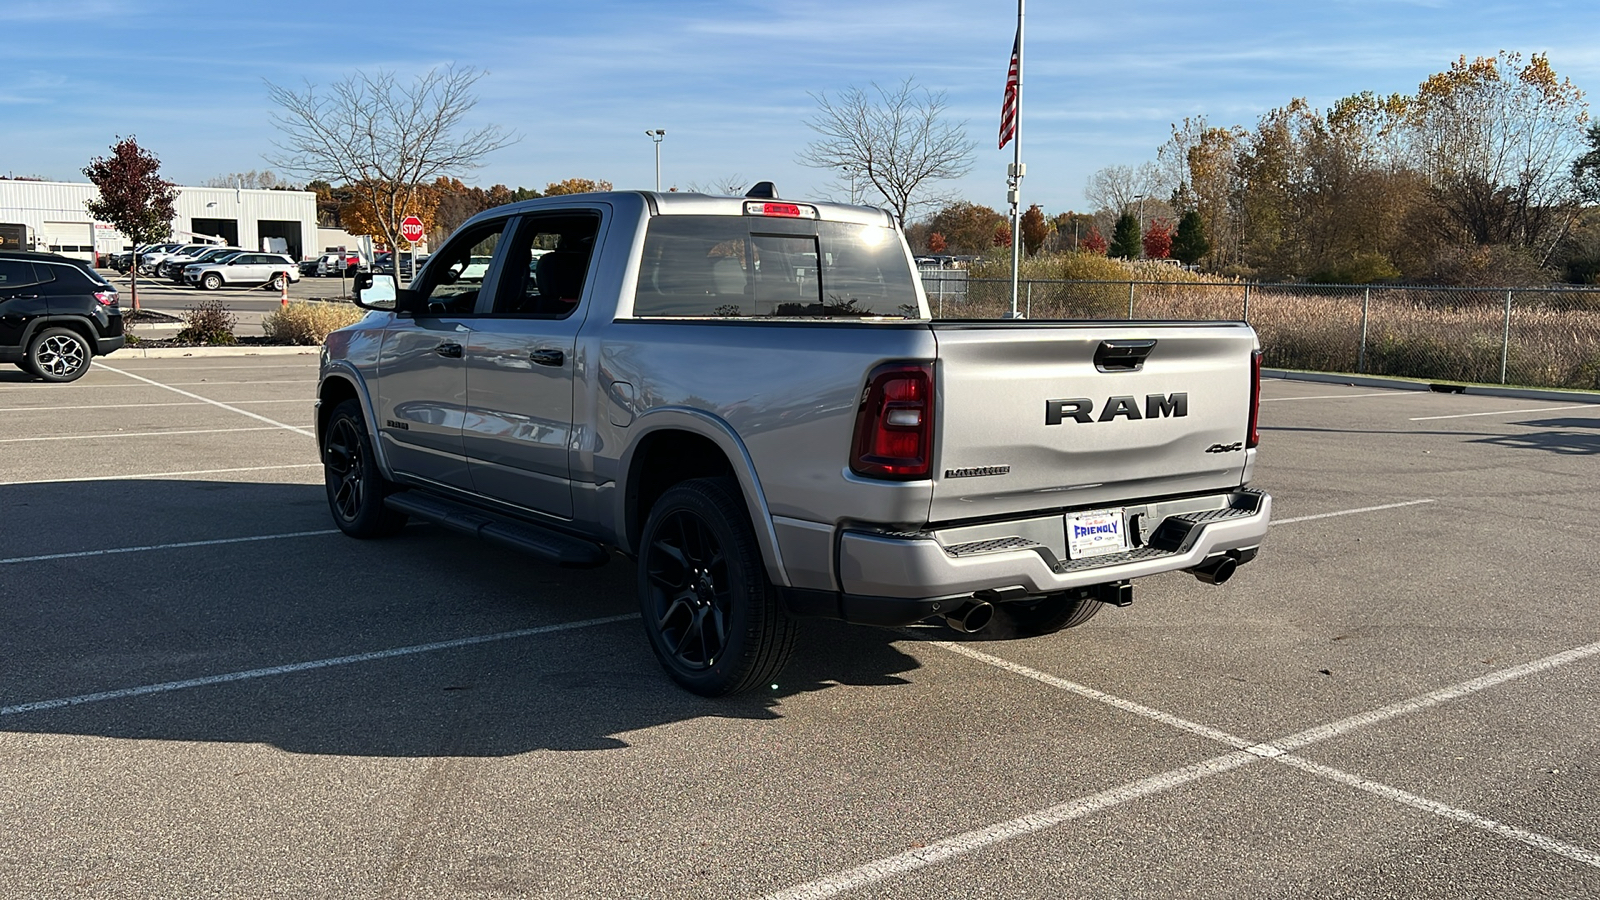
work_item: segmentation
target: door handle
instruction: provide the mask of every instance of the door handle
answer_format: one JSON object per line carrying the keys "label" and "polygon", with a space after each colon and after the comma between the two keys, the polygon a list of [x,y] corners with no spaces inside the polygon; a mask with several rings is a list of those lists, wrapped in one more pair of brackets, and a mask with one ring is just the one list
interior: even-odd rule
{"label": "door handle", "polygon": [[530,352],[530,360],[538,365],[558,367],[564,364],[564,352],[558,349],[541,349]]}
{"label": "door handle", "polygon": [[463,348],[459,343],[447,342],[439,345],[435,348],[435,352],[440,356],[448,358],[459,359],[463,357]]}

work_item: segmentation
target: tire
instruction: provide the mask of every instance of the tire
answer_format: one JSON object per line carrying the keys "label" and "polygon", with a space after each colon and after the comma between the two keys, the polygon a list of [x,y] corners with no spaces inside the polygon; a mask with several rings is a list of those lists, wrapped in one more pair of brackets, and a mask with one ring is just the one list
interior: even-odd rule
{"label": "tire", "polygon": [[200,286],[208,290],[219,290],[223,284],[223,279],[218,273],[208,273],[201,279]]}
{"label": "tire", "polygon": [[360,539],[378,538],[393,535],[405,527],[407,516],[387,508],[383,501],[391,488],[378,471],[359,401],[350,399],[339,404],[330,415],[324,434],[322,453],[325,475],[325,486],[330,509],[336,524],[347,535]]}
{"label": "tire", "polygon": [[67,328],[46,328],[39,332],[28,344],[24,369],[49,382],[62,383],[76,380],[88,371],[94,354],[87,340],[79,333]]}
{"label": "tire", "polygon": [[267,284],[266,289],[281,292],[286,289],[287,283],[287,276],[282,273],[277,273]]}
{"label": "tire", "polygon": [[795,646],[799,625],[785,613],[777,593],[767,578],[762,555],[736,483],[729,479],[697,479],[678,483],[663,494],[652,509],[641,536],[638,569],[638,591],[645,631],[656,656],[671,678],[688,691],[707,697],[725,696],[771,682],[786,663]]}
{"label": "tire", "polygon": [[[1032,636],[1046,635],[1086,623],[1097,613],[1103,604],[1096,598],[1092,590],[1078,590],[1049,595],[1037,601],[1025,605],[1013,603],[996,605],[996,618],[1003,617],[1017,634]],[[995,630],[1000,634],[1006,630],[1003,626]]]}

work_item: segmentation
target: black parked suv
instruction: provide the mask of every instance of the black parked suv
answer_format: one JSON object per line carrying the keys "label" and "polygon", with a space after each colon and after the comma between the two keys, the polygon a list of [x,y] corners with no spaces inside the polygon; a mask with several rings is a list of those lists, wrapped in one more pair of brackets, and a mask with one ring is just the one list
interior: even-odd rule
{"label": "black parked suv", "polygon": [[12,362],[24,371],[54,383],[76,380],[88,370],[93,356],[112,352],[125,344],[124,325],[116,289],[86,263],[55,254],[19,251],[0,251],[0,362]]}

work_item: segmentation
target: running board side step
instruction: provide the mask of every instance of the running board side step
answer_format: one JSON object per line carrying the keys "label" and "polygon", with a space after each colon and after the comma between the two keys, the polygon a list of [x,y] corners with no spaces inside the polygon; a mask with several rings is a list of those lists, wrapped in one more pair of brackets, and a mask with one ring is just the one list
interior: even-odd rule
{"label": "running board side step", "polygon": [[384,504],[394,511],[459,532],[487,539],[530,554],[544,561],[568,568],[591,568],[603,565],[609,560],[609,554],[603,546],[530,523],[478,509],[461,503],[415,490],[388,495]]}

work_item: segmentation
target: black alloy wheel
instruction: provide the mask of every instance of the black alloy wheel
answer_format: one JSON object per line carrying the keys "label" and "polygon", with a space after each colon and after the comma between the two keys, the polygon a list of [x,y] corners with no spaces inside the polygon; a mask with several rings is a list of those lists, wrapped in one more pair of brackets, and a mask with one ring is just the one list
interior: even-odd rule
{"label": "black alloy wheel", "polygon": [[797,624],[787,616],[766,575],[764,562],[736,483],[729,479],[696,479],[673,486],[656,502],[642,534],[638,581],[642,616],[653,650],[670,676],[687,690],[705,696],[721,696],[768,683],[780,671],[795,647]]}
{"label": "black alloy wheel", "polygon": [[383,501],[390,488],[378,471],[358,400],[351,399],[340,403],[331,414],[326,428],[322,452],[327,498],[335,523],[345,534],[362,539],[387,536],[397,533],[406,524],[406,516],[387,508]]}
{"label": "black alloy wheel", "polygon": [[47,381],[58,383],[74,381],[87,372],[92,360],[93,352],[85,338],[76,331],[66,328],[47,328],[38,333],[29,344],[23,369]]}

